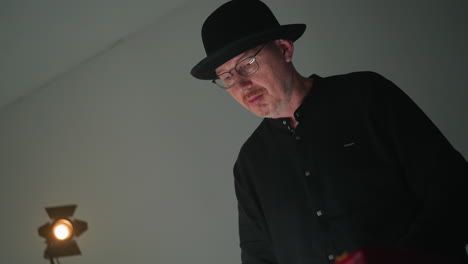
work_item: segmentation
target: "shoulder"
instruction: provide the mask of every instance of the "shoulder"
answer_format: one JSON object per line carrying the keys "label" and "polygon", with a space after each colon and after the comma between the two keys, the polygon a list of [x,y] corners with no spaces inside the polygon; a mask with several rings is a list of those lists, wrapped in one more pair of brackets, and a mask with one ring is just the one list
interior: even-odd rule
{"label": "shoulder", "polygon": [[344,74],[336,75],[325,77],[319,77],[320,81],[326,85],[336,85],[339,87],[347,87],[354,86],[358,87],[369,86],[381,82],[389,81],[380,74],[372,71],[360,71],[358,72],[353,72]]}
{"label": "shoulder", "polygon": [[348,100],[353,98],[362,102],[361,100],[369,100],[369,97],[377,97],[382,95],[382,93],[387,93],[389,89],[391,90],[398,89],[392,82],[377,72],[369,71],[360,71],[358,72],[353,72],[345,74],[317,78],[319,89],[323,91],[324,94],[336,96],[344,100]]}
{"label": "shoulder", "polygon": [[352,72],[343,74],[331,75],[332,76],[323,77],[321,78],[328,80],[349,80],[356,79],[360,80],[364,79],[381,78],[382,78],[382,75],[376,72],[372,71],[355,71],[357,72]]}

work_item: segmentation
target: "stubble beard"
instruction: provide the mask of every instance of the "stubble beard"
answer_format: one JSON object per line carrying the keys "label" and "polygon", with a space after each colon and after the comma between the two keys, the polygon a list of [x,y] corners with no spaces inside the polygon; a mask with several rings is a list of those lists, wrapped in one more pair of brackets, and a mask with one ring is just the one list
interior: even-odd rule
{"label": "stubble beard", "polygon": [[257,116],[265,118],[277,118],[282,117],[282,116],[287,108],[291,100],[292,94],[292,89],[289,89],[285,91],[284,97],[273,102],[270,105],[266,105],[267,109],[266,108],[263,112],[260,108],[258,112],[259,113],[255,113]]}

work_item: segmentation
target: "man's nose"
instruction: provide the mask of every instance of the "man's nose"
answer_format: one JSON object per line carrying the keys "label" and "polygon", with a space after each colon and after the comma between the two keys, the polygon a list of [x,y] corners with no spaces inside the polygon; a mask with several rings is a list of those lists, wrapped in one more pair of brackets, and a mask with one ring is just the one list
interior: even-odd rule
{"label": "man's nose", "polygon": [[236,83],[238,87],[238,88],[243,89],[250,89],[252,86],[252,82],[250,78],[246,76],[239,75],[235,76],[237,77]]}

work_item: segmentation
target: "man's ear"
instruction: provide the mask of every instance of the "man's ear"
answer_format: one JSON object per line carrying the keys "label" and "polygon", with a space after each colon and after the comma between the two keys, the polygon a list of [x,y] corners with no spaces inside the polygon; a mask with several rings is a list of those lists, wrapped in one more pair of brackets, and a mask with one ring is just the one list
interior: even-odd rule
{"label": "man's ear", "polygon": [[286,62],[291,63],[294,52],[294,45],[292,41],[290,40],[282,39],[275,40],[276,47],[279,47]]}

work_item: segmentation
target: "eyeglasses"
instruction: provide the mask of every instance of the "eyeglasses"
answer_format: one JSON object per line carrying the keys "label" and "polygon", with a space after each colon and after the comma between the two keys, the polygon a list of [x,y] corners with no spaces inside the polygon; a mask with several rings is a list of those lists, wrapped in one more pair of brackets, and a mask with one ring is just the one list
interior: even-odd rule
{"label": "eyeglasses", "polygon": [[265,44],[253,55],[245,58],[240,61],[236,64],[234,68],[229,71],[219,74],[217,79],[212,80],[216,85],[224,89],[228,89],[235,85],[235,80],[231,71],[236,70],[236,72],[242,76],[249,76],[254,74],[259,69],[259,65],[256,60],[256,57],[266,44]]}

